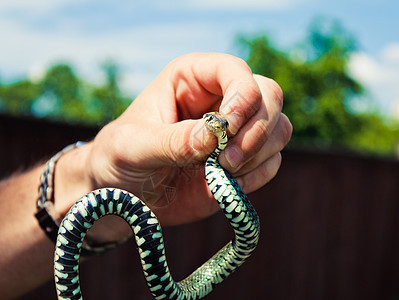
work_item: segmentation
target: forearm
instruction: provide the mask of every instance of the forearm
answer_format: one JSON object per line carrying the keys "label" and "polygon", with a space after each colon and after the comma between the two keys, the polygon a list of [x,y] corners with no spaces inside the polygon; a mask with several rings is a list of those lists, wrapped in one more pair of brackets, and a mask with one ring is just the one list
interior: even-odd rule
{"label": "forearm", "polygon": [[[44,165],[40,165],[26,172],[19,174],[0,182],[0,299],[14,298],[27,292],[39,286],[52,278],[53,268],[54,242],[50,241],[43,231],[34,215],[36,211],[36,203],[41,174],[44,170]],[[85,157],[88,151],[88,146],[84,149],[76,149],[62,156],[56,166],[55,173],[55,211],[61,219],[73,203],[91,187],[83,171],[85,164]]]}
{"label": "forearm", "polygon": [[54,249],[54,245],[46,236],[40,227],[34,215],[36,211],[36,205],[37,191],[40,179],[40,174],[45,166],[39,166],[25,173],[14,176],[0,183],[0,218],[1,222],[0,231],[0,294],[2,299],[8,299],[16,297],[42,284],[51,278],[52,270],[52,258]]}

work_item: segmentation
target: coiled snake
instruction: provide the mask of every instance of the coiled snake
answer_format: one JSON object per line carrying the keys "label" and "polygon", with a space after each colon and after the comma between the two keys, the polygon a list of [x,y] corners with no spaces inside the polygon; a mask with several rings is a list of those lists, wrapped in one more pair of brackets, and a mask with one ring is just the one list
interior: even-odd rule
{"label": "coiled snake", "polygon": [[205,166],[206,180],[211,191],[235,231],[235,238],[220,250],[216,254],[184,280],[175,283],[168,268],[160,225],[156,217],[146,204],[135,196],[125,191],[117,189],[105,188],[93,191],[82,197],[70,210],[62,221],[58,234],[54,259],[55,279],[58,299],[82,299],[78,274],[78,266],[82,242],[87,232],[94,222],[105,215],[112,214],[122,217],[131,227],[134,233],[147,285],[155,299],[200,299],[210,293],[217,284],[221,282],[246,260],[254,250],[259,238],[259,219],[254,209],[234,178],[218,164],[218,157],[220,153],[227,145],[227,121],[218,113],[208,113],[203,116],[206,128],[218,138],[218,146],[207,160]]}

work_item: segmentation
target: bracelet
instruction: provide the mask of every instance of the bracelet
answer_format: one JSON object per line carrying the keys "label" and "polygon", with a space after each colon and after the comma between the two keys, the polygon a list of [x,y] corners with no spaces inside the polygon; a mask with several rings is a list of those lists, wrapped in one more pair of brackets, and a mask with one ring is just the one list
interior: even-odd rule
{"label": "bracelet", "polygon": [[[43,230],[51,241],[56,243],[60,222],[55,218],[56,214],[54,207],[54,177],[55,165],[61,156],[70,151],[85,144],[84,142],[77,142],[64,148],[50,159],[46,165],[43,174],[41,175],[39,189],[38,187],[39,196],[37,200],[37,211],[35,216]],[[107,243],[96,243],[92,241],[86,236],[86,237],[82,245],[81,252],[82,256],[87,256],[101,254],[111,249],[112,249],[125,242],[129,237],[126,238],[119,241]]]}

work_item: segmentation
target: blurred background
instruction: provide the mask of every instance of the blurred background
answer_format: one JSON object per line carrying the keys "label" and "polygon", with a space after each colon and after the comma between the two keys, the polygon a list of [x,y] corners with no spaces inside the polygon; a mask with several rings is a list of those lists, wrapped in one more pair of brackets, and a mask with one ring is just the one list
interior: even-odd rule
{"label": "blurred background", "polygon": [[254,71],[274,79],[281,85],[285,93],[285,112],[290,118],[295,127],[292,144],[310,147],[334,147],[390,155],[394,154],[398,139],[399,97],[399,20],[396,16],[399,6],[394,0],[356,0],[342,1],[302,0],[260,1],[256,0],[212,1],[78,1],[8,1],[0,3],[0,36],[1,44],[0,69],[0,113],[5,114],[53,119],[76,123],[102,124],[118,116],[142,89],[152,81],[168,62],[181,55],[192,52],[224,52],[239,56],[247,61]]}
{"label": "blurred background", "polygon": [[[395,0],[262,0],[201,1],[197,0],[154,1],[28,0],[15,1],[1,0],[0,6],[0,174],[3,178],[17,169],[25,168],[39,159],[44,159],[75,140],[92,138],[102,125],[117,117],[172,59],[190,52],[221,52],[233,54],[246,60],[254,72],[277,80],[284,92],[284,109],[294,127],[292,140],[283,154],[283,166],[275,180],[251,196],[262,219],[262,239],[253,259],[215,292],[209,299],[240,299],[244,297],[254,299],[399,299],[399,162],[399,3]],[[92,260],[82,266],[83,287],[88,298],[110,299],[116,295],[121,299],[150,299],[143,280],[133,244],[130,243],[104,256]],[[224,224],[223,216],[217,215],[208,220],[181,227],[165,229],[171,266],[179,278],[189,273],[228,240],[231,234]],[[22,299],[54,299],[54,285],[50,283]],[[191,246],[180,243],[191,240]]]}

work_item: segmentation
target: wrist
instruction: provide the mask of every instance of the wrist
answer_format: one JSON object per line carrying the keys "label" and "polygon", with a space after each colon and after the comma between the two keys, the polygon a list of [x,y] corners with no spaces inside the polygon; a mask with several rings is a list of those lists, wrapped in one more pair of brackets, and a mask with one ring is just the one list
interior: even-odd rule
{"label": "wrist", "polygon": [[89,155],[92,143],[89,143],[64,154],[59,160],[55,168],[54,179],[54,207],[56,211],[61,219],[66,215],[72,205],[88,192],[94,189],[88,170],[87,165]]}
{"label": "wrist", "polygon": [[[41,182],[39,186],[38,210],[35,215],[40,225],[52,242],[56,242],[60,222],[65,216],[73,205],[84,195],[94,189],[94,185],[88,170],[88,165],[92,144],[85,144],[83,147],[79,142],[66,147],[50,159],[46,165],[45,170],[41,177]],[[126,238],[116,241],[110,242],[92,238],[88,236],[83,244],[81,253],[83,256],[103,253],[115,247],[126,240]]]}

